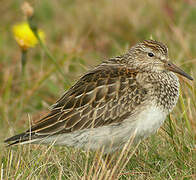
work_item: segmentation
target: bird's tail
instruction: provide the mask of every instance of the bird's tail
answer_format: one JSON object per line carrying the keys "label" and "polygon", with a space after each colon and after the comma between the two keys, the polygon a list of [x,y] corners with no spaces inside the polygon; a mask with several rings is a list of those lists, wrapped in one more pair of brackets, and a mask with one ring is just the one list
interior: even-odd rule
{"label": "bird's tail", "polygon": [[30,143],[40,140],[38,138],[37,140],[35,133],[29,133],[31,132],[26,133],[28,132],[25,132],[21,133],[17,135],[13,136],[9,138],[4,141],[6,143],[8,143],[8,146],[19,144],[23,144]]}

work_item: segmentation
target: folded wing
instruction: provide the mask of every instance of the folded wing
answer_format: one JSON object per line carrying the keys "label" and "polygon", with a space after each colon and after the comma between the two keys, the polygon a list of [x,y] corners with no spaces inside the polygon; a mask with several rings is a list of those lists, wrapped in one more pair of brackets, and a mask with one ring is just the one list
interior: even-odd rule
{"label": "folded wing", "polygon": [[147,90],[140,86],[136,80],[136,71],[134,70],[127,69],[123,66],[109,65],[102,64],[79,79],[79,81],[68,90],[52,107],[48,115],[44,117],[40,120],[28,130],[25,132],[10,138],[5,141],[11,143],[11,145],[27,141],[31,141],[35,139],[42,139],[42,138],[54,135],[73,132],[79,130],[91,128],[94,128],[111,124],[120,123],[132,114],[135,110],[135,105],[139,105],[138,103],[144,102],[147,97]]}

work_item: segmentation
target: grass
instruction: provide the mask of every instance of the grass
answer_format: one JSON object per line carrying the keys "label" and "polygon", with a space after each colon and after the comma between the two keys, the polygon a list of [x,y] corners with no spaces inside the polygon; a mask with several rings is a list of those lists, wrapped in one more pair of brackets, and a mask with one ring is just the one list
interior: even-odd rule
{"label": "grass", "polygon": [[2,0],[0,10],[1,14],[0,29],[0,108],[0,138],[1,142],[0,149],[0,159],[1,179],[116,179],[181,179],[185,180],[196,179],[196,147],[195,143],[196,135],[196,95],[195,82],[190,82],[181,78],[181,94],[177,105],[164,124],[158,132],[142,142],[138,147],[130,150],[126,149],[115,156],[116,162],[111,170],[105,169],[100,157],[93,152],[86,152],[72,148],[35,145],[16,146],[9,148],[2,143],[4,139],[29,127],[30,122],[40,118],[62,93],[66,89],[70,87],[87,69],[99,63],[104,59],[121,54],[134,44],[145,39],[152,37],[167,44],[170,51],[170,58],[196,79],[196,44],[195,28],[196,6],[194,0],[167,1],[163,0],[157,1],[150,0],[144,1],[131,1],[127,0],[121,1],[114,0],[113,2],[105,0],[93,1],[89,0],[83,1],[78,0],[56,1],[30,1],[35,9],[36,23],[46,32],[46,44],[52,54],[61,68],[66,77],[66,82],[59,73],[57,69],[45,53],[43,49],[39,46],[28,51],[26,68],[25,87],[22,86],[20,63],[20,51],[15,42],[11,32],[13,24],[24,19],[20,7],[23,0],[8,1]]}

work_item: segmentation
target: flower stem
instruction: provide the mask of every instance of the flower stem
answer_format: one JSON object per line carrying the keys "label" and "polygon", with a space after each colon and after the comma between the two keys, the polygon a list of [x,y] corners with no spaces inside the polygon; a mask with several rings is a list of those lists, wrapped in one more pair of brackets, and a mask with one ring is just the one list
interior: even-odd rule
{"label": "flower stem", "polygon": [[24,79],[25,74],[26,60],[27,54],[27,50],[22,50],[21,53],[22,53],[21,56],[21,67],[22,65],[21,69],[22,67],[22,71],[23,81]]}
{"label": "flower stem", "polygon": [[26,82],[27,82],[26,79],[26,71],[27,55],[27,50],[21,48],[21,96],[19,106],[20,111],[20,115],[16,117],[21,117],[23,111],[24,101],[25,96]]}
{"label": "flower stem", "polygon": [[34,34],[38,40],[40,45],[44,51],[45,53],[52,62],[56,67],[56,68],[61,75],[65,81],[66,84],[69,85],[70,85],[70,83],[68,79],[67,79],[65,75],[61,69],[61,68],[58,63],[57,63],[55,58],[51,53],[40,37],[37,30],[37,27],[34,21],[33,20],[33,16],[29,18],[28,17],[28,22],[31,29]]}

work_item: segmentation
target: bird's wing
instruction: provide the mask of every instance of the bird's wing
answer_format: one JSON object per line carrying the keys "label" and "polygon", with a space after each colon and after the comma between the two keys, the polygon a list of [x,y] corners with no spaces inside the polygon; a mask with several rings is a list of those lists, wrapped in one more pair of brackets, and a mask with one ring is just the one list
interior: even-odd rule
{"label": "bird's wing", "polygon": [[39,137],[51,135],[55,134],[68,133],[78,130],[90,128],[94,128],[102,126],[121,122],[131,115],[139,104],[145,101],[147,92],[146,89],[139,85],[136,79],[137,71],[128,69],[124,66],[118,66],[118,67],[111,65],[106,66],[101,65],[96,68],[80,78],[78,82],[74,85],[53,105],[51,110],[48,115],[43,118],[34,125],[32,127],[30,130],[26,131],[26,138],[30,133],[33,139],[34,134]]}

